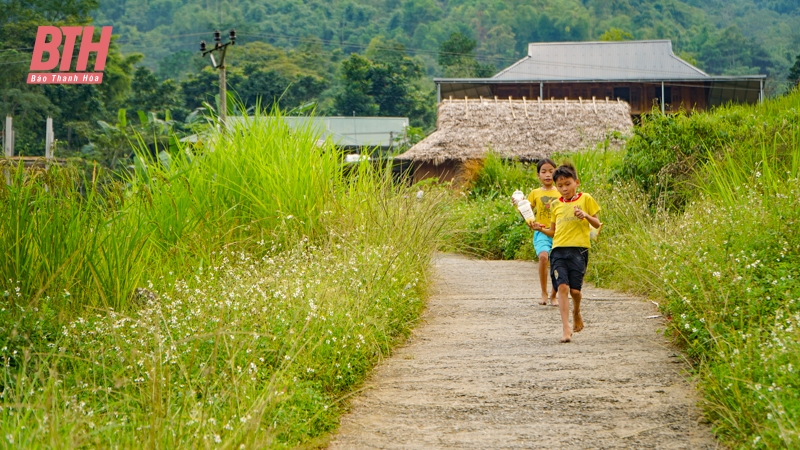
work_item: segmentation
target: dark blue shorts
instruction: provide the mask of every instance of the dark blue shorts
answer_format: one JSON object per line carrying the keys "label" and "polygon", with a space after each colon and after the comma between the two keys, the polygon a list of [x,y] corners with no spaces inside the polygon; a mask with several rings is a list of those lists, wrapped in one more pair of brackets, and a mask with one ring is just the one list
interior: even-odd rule
{"label": "dark blue shorts", "polygon": [[550,255],[550,271],[553,286],[557,289],[561,284],[567,284],[572,289],[581,290],[588,262],[589,249],[581,247],[559,247],[552,249]]}

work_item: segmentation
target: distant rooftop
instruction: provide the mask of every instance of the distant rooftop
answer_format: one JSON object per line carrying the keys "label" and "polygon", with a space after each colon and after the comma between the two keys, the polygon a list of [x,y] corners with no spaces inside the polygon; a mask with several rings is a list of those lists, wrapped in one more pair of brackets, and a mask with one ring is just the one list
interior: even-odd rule
{"label": "distant rooftop", "polygon": [[[404,117],[361,117],[339,116],[281,116],[290,128],[295,129],[307,126],[319,133],[321,141],[330,138],[333,143],[340,147],[353,148],[360,148],[364,147],[371,148],[377,147],[388,148],[398,145],[398,139],[402,140],[405,136],[406,130],[409,125],[409,119]],[[229,116],[227,120],[232,123],[243,119],[238,116]]]}
{"label": "distant rooftop", "polygon": [[643,41],[575,42],[530,43],[527,56],[494,76],[491,80],[512,80],[516,81],[529,80],[541,81],[590,80],[654,80],[709,79],[709,75],[673,54],[671,40],[645,40]]}
{"label": "distant rooftop", "polygon": [[404,117],[359,117],[337,116],[323,116],[307,117],[302,116],[298,117],[284,117],[288,125],[293,128],[298,127],[311,120],[311,126],[321,133],[321,139],[329,138],[340,147],[382,147],[387,148],[397,145],[397,139],[403,137],[409,124],[409,119]]}

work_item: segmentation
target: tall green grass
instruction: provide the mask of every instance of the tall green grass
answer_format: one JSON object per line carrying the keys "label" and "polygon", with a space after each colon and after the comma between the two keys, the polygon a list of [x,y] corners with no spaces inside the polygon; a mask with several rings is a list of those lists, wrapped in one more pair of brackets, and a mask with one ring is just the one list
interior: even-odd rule
{"label": "tall green grass", "polygon": [[[150,250],[146,245],[150,229],[138,225],[144,218],[138,211],[114,210],[106,208],[106,199],[74,171],[55,167],[46,172],[26,172],[21,166],[8,169],[13,175],[10,185],[0,186],[0,246],[2,253],[0,260],[0,291],[13,307],[36,307],[43,298],[64,310],[75,303],[118,307],[120,299],[125,299],[140,282]],[[89,187],[85,195],[80,191],[85,187]]]}
{"label": "tall green grass", "polygon": [[[796,94],[755,106],[730,106],[713,112],[662,120],[648,132],[656,135],[661,127],[663,149],[673,149],[677,155],[694,155],[695,160],[679,177],[668,180],[672,198],[684,199],[679,210],[669,200],[652,203],[647,184],[633,176],[616,180],[634,185],[624,191],[619,190],[603,215],[610,227],[606,229],[590,271],[595,282],[646,294],[658,300],[668,318],[667,333],[683,346],[697,367],[705,411],[721,441],[735,448],[793,448],[800,445],[800,402],[797,367],[800,362],[800,335],[797,328],[800,317],[800,184],[800,125],[795,117],[800,95]],[[625,160],[646,154],[640,143],[634,142]],[[714,124],[713,139],[708,137],[708,124]],[[618,174],[631,168],[622,167]]]}
{"label": "tall green grass", "polygon": [[679,212],[693,199],[695,174],[703,172],[696,170],[708,161],[733,156],[742,164],[755,163],[760,157],[760,150],[770,148],[782,157],[792,157],[794,127],[800,118],[800,97],[795,93],[748,107],[729,105],[716,108],[713,113],[664,115],[654,114],[643,116],[641,124],[634,129],[634,134],[627,143],[624,163],[617,167],[615,180],[624,183],[633,180],[643,191],[651,206]]}
{"label": "tall green grass", "polygon": [[277,112],[235,122],[223,135],[210,131],[201,147],[177,148],[154,155],[139,151],[134,171],[120,183],[98,187],[57,168],[38,175],[17,169],[12,185],[0,187],[3,228],[2,307],[0,439],[6,446],[39,448],[106,447],[192,448],[207,447],[283,448],[316,443],[335,427],[347,396],[360,384],[368,372],[414,324],[422,309],[429,262],[444,227],[443,197],[433,191],[420,200],[406,188],[392,185],[390,170],[377,170],[365,163],[344,175],[339,154],[330,143],[320,146],[312,130],[288,130]]}

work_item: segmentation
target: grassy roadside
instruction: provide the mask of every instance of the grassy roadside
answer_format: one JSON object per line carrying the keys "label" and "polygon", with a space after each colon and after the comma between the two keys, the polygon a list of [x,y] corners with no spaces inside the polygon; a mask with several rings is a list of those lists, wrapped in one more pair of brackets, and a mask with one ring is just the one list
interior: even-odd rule
{"label": "grassy roadside", "polygon": [[[753,106],[729,106],[703,114],[647,117],[621,153],[591,151],[563,156],[576,162],[582,189],[593,194],[602,207],[603,234],[593,250],[590,279],[597,284],[649,296],[658,301],[668,319],[667,334],[683,347],[696,366],[705,412],[721,441],[733,448],[792,448],[800,446],[800,397],[798,369],[800,362],[800,141],[800,92]],[[529,233],[508,203],[512,190],[536,186],[535,173],[518,164],[489,160],[486,173],[476,176],[471,192],[454,212],[460,226],[454,248],[492,258],[529,258]]]}
{"label": "grassy roadside", "polygon": [[[638,182],[609,209],[609,221],[621,223],[598,248],[592,277],[601,284],[642,292],[659,299],[670,321],[667,331],[696,362],[705,411],[722,441],[734,448],[792,448],[800,445],[800,400],[796,370],[800,360],[800,227],[800,124],[797,117],[800,95],[795,94],[759,105],[720,108],[710,113],[654,119],[645,123],[630,143],[618,180]],[[662,169],[643,163],[650,158],[667,158]],[[643,208],[648,214],[631,213]]]}
{"label": "grassy roadside", "polygon": [[203,149],[178,149],[152,158],[140,154],[134,173],[122,184],[95,185],[66,170],[36,174],[15,171],[13,184],[0,187],[1,246],[0,377],[0,443],[13,448],[133,447],[166,448],[285,448],[314,442],[336,426],[343,399],[359,386],[368,372],[415,323],[422,309],[429,261],[444,226],[442,198],[432,193],[421,199],[391,184],[390,176],[364,163],[343,174],[340,157],[329,144],[319,148],[313,131],[292,132],[273,115],[239,123],[225,136],[216,135]]}

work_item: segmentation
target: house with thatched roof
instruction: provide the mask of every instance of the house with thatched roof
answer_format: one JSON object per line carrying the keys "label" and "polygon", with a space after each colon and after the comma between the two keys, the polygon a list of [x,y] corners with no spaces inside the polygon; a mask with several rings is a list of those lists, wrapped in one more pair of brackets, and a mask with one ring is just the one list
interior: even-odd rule
{"label": "house with thatched roof", "polygon": [[506,98],[579,99],[601,98],[619,99],[628,102],[634,115],[650,112],[654,107],[665,113],[708,109],[726,103],[755,103],[762,100],[766,75],[750,75],[738,76],[710,75],[674,54],[670,40],[644,40],[640,41],[564,42],[530,43],[526,56],[490,78],[458,79],[434,78],[439,99],[493,97]]}
{"label": "house with thatched roof", "polygon": [[414,182],[427,178],[436,177],[443,181],[449,181],[458,177],[462,164],[469,160],[483,159],[490,151],[503,158],[524,161],[535,161],[558,152],[572,151],[596,146],[609,138],[613,144],[618,144],[620,136],[629,134],[633,126],[628,103],[621,101],[599,100],[540,100],[533,101],[508,99],[502,100],[496,97],[489,99],[445,99],[438,106],[437,130],[395,159],[412,161]]}
{"label": "house with thatched roof", "polygon": [[737,76],[711,76],[675,55],[669,40],[642,41],[530,43],[525,57],[490,78],[451,79],[435,78],[439,113],[436,131],[397,158],[413,162],[415,181],[434,176],[450,181],[458,175],[460,164],[471,159],[482,159],[489,150],[505,158],[533,161],[560,152],[594,147],[609,137],[628,134],[633,126],[632,117],[658,108],[663,113],[700,110],[727,103],[754,103],[762,100],[765,75]]}

